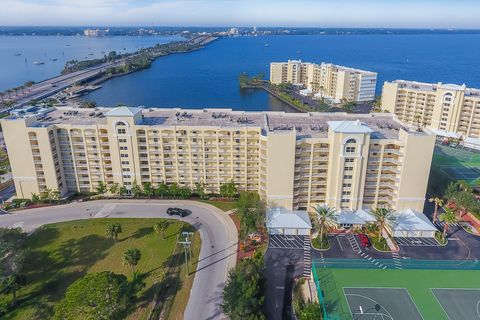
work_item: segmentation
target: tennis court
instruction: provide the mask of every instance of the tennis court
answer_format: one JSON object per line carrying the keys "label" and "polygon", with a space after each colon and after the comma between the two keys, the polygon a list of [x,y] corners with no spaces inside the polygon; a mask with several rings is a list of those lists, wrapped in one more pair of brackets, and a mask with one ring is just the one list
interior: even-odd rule
{"label": "tennis court", "polygon": [[447,146],[437,145],[434,150],[433,163],[434,165],[438,165],[452,180],[463,180],[473,182],[480,177],[480,153],[475,151],[467,150],[458,148],[454,148]]}
{"label": "tennis court", "polygon": [[[359,267],[331,268],[316,261],[314,276],[319,285],[321,294],[319,299],[325,307],[326,320],[361,319],[369,320],[378,319],[388,320],[419,319],[436,319],[440,320],[459,319],[475,319],[480,320],[476,312],[480,305],[480,270],[469,270],[407,269],[364,269]],[[428,264],[420,264],[427,268]]]}

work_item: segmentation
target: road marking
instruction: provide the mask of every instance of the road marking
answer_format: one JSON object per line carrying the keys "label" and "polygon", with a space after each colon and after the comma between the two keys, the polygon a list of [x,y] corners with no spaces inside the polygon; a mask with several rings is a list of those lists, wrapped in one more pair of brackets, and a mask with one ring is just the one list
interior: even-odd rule
{"label": "road marking", "polygon": [[337,240],[341,249],[341,251],[344,251],[339,239],[337,235]]}
{"label": "road marking", "polygon": [[18,222],[12,225],[12,228],[22,228],[23,224],[24,226],[24,221],[19,221],[21,222]]}
{"label": "road marking", "polygon": [[116,205],[117,204],[105,204],[94,216],[95,218],[108,217],[109,214],[115,209]]}

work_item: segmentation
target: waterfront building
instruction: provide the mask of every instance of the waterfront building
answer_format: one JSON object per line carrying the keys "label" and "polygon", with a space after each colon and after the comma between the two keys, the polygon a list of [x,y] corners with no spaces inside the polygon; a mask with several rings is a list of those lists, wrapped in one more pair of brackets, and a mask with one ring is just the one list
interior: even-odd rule
{"label": "waterfront building", "polygon": [[344,100],[358,102],[370,101],[374,100],[377,77],[377,73],[326,63],[317,64],[298,60],[289,60],[286,62],[272,62],[270,65],[270,83],[277,84],[289,83],[306,87],[309,92],[319,98],[324,98],[331,99],[337,102]]}
{"label": "waterfront building", "polygon": [[395,114],[402,121],[428,129],[440,136],[458,138],[462,137],[474,144],[480,145],[480,90],[476,89],[468,88],[464,85],[444,84],[441,83],[433,84],[399,80],[391,82],[385,82],[383,86],[382,97],[382,108],[387,111]]}
{"label": "waterfront building", "polygon": [[422,212],[434,145],[434,135],[411,128],[403,124],[392,114],[245,112],[226,109],[185,110],[181,109],[148,109],[120,107],[112,109],[29,109],[1,120],[18,197],[27,198],[48,188],[57,189],[64,195],[74,192],[92,192],[101,181],[108,185],[115,182],[130,189],[135,180],[139,184],[147,182],[157,185],[164,182],[194,189],[196,182],[204,183],[207,191],[217,193],[222,184],[233,180],[240,190],[254,191],[270,202],[291,210],[310,210],[314,205],[325,203],[340,210],[356,210],[381,206],[387,206],[400,212],[408,208]]}

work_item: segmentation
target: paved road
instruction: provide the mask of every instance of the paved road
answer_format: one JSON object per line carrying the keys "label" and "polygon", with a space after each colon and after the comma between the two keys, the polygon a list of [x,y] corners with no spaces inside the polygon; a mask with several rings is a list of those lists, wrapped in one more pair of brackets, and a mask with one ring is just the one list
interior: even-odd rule
{"label": "paved road", "polygon": [[167,217],[166,210],[170,205],[188,209],[193,212],[190,216],[180,219],[193,225],[199,230],[202,240],[202,246],[192,289],[185,313],[184,318],[188,320],[193,319],[222,319],[227,318],[222,314],[219,304],[221,300],[221,294],[227,275],[228,270],[235,265],[238,237],[235,225],[229,217],[222,211],[210,205],[192,201],[152,200],[103,200],[77,203],[60,206],[31,209],[22,211],[12,214],[0,216],[0,227],[21,227],[28,232],[45,224],[71,220],[95,218],[146,218]]}

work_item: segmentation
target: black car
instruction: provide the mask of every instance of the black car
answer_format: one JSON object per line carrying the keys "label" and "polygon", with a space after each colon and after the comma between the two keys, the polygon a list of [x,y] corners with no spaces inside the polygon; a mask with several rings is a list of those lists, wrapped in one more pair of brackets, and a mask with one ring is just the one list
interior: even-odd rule
{"label": "black car", "polygon": [[167,214],[170,215],[177,215],[181,217],[184,217],[190,214],[191,213],[190,210],[173,207],[167,209]]}

